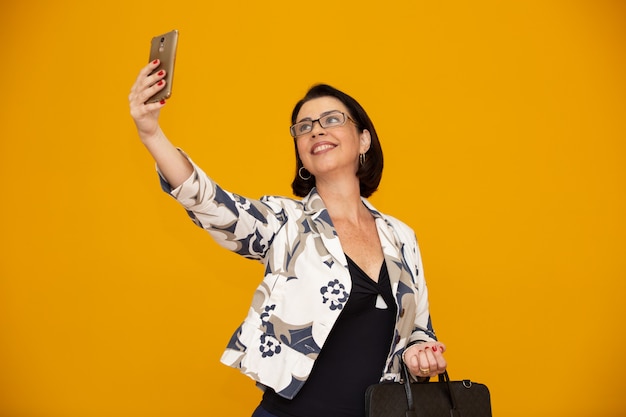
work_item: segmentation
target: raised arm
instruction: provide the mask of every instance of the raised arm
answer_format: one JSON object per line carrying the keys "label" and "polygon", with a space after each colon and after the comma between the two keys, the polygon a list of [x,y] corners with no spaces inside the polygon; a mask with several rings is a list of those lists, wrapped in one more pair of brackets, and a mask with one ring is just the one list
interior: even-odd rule
{"label": "raised arm", "polygon": [[165,100],[155,103],[145,103],[147,99],[163,88],[165,84],[165,69],[151,75],[149,74],[161,64],[156,60],[143,67],[131,89],[129,96],[130,113],[135,123],[140,139],[154,159],[161,173],[174,189],[184,182],[193,173],[193,167],[189,162],[168,139],[160,127],[158,121],[161,108],[165,105]]}

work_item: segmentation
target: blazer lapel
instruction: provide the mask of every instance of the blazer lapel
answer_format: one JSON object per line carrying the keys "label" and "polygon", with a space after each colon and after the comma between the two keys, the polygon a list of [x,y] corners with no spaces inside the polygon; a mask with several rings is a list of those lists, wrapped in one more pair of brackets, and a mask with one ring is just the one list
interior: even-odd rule
{"label": "blazer lapel", "polygon": [[317,233],[324,247],[317,247],[317,253],[321,256],[323,261],[327,263],[332,262],[338,262],[342,265],[347,268],[347,260],[331,219],[321,198],[314,187],[306,198],[303,201],[305,208],[305,214],[306,218],[311,220],[309,224],[313,232]]}
{"label": "blazer lapel", "polygon": [[412,278],[406,276],[407,271],[403,257],[403,245],[396,233],[392,225],[385,219],[383,215],[374,208],[367,200],[363,199],[364,203],[370,210],[375,217],[377,229],[389,275],[392,291],[396,293],[400,281],[410,282]]}

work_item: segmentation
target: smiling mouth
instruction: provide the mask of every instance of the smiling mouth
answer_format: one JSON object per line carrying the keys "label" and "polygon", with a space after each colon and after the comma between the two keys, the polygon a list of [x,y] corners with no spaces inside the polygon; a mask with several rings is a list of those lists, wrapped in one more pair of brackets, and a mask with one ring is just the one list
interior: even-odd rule
{"label": "smiling mouth", "polygon": [[326,143],[325,144],[321,144],[314,147],[311,152],[313,154],[317,154],[327,150],[335,147],[335,145]]}

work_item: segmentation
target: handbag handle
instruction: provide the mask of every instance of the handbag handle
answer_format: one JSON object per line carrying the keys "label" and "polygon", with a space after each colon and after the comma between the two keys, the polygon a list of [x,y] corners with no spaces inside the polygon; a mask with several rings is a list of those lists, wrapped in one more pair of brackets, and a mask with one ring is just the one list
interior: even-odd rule
{"label": "handbag handle", "polygon": [[[405,381],[404,385],[406,394],[408,407],[405,416],[408,417],[417,417],[417,416],[411,388],[411,375],[406,365],[402,360],[402,365]],[[451,407],[450,412],[450,417],[461,417],[458,409],[456,399],[453,390],[451,389],[449,376],[447,370],[438,375],[439,383],[445,383]]]}

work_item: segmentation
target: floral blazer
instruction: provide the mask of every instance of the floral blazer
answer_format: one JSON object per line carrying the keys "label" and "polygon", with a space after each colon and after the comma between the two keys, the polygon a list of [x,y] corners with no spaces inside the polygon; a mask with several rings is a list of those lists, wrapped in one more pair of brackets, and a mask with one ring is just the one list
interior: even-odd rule
{"label": "floral blazer", "polygon": [[[182,204],[195,224],[209,232],[220,245],[247,258],[258,260],[265,266],[264,278],[256,290],[246,318],[232,336],[221,359],[224,364],[237,368],[262,386],[269,386],[282,396],[292,399],[306,381],[327,337],[350,295],[351,281],[347,261],[329,215],[320,196],[314,189],[301,201],[283,197],[265,196],[258,200],[248,199],[222,189],[194,164],[194,172],[183,184],[173,190],[161,176],[162,187]],[[427,292],[418,245],[413,231],[405,224],[392,217],[379,213],[366,199],[362,200],[375,219],[398,311],[394,337],[381,379],[399,380],[402,349],[415,340],[430,341],[437,340],[430,321]]]}

